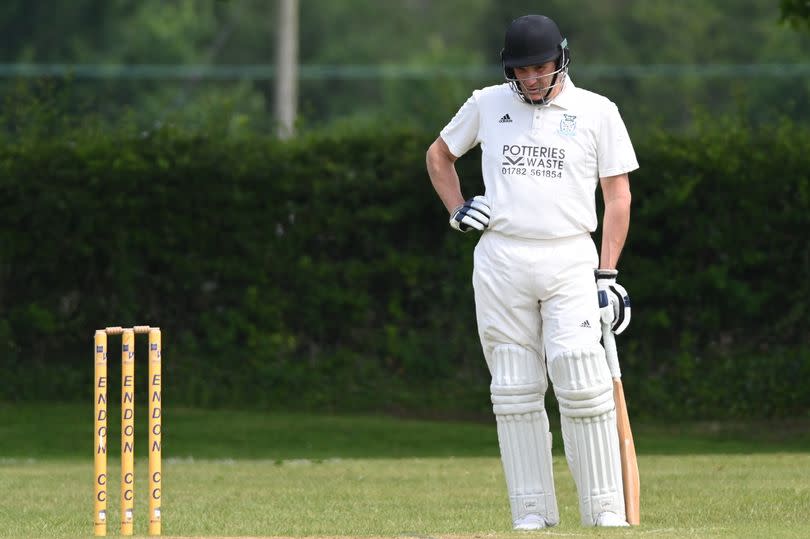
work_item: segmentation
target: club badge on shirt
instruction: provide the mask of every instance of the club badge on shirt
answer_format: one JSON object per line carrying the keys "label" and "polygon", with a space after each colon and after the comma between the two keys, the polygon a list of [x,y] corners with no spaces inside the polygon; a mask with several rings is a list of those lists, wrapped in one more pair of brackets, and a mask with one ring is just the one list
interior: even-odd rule
{"label": "club badge on shirt", "polygon": [[569,136],[574,136],[576,133],[576,115],[563,114],[564,118],[560,122],[560,126],[558,132],[560,135]]}

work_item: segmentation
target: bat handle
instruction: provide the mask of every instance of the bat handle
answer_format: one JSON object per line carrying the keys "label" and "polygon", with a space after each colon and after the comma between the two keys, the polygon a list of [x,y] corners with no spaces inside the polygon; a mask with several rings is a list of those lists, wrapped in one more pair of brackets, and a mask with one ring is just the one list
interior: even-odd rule
{"label": "bat handle", "polygon": [[618,356],[614,334],[609,323],[601,322],[602,332],[602,341],[605,352],[608,365],[612,378],[616,379],[621,377],[621,372],[618,359]]}
{"label": "bat handle", "polygon": [[[617,349],[616,350],[615,336],[611,328],[611,324],[601,320],[602,338],[602,342],[605,352],[607,361],[612,378],[617,379],[621,379],[621,371],[619,365]],[[598,290],[598,302],[600,309],[605,307],[610,303],[606,292],[602,290]]]}

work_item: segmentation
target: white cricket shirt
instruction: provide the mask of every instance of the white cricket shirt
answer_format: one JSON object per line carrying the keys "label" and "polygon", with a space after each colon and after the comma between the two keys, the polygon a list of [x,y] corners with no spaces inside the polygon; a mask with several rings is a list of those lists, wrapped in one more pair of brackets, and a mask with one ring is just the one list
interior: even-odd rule
{"label": "white cricket shirt", "polygon": [[603,96],[577,88],[568,77],[562,91],[548,106],[525,104],[507,83],[476,90],[439,135],[458,158],[480,143],[482,151],[482,169],[486,196],[491,204],[492,213],[489,229],[513,236],[540,239],[560,238],[595,231],[598,223],[594,195],[599,178],[628,173],[639,167],[628,133],[615,104]]}

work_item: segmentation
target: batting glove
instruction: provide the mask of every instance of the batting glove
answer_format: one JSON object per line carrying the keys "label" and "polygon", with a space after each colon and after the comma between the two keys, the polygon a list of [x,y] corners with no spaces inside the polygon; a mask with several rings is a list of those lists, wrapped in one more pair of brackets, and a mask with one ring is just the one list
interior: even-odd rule
{"label": "batting glove", "polygon": [[628,294],[625,288],[617,283],[616,280],[618,274],[618,270],[598,269],[595,273],[598,291],[606,293],[608,301],[606,306],[600,306],[600,313],[602,321],[610,325],[614,334],[620,334],[626,329],[630,322],[631,316],[631,302]]}
{"label": "batting glove", "polygon": [[466,201],[452,212],[449,222],[451,227],[462,232],[467,232],[472,229],[482,231],[487,228],[489,224],[491,211],[489,203],[486,197],[479,195]]}

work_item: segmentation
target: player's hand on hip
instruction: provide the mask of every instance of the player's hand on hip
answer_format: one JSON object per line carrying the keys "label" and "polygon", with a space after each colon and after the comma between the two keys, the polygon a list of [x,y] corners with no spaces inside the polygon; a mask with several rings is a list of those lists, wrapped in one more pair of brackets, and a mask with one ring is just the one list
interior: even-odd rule
{"label": "player's hand on hip", "polygon": [[600,305],[600,313],[602,321],[611,325],[612,331],[617,335],[621,333],[626,329],[630,322],[631,316],[631,302],[628,294],[625,288],[616,282],[618,270],[597,269],[595,273],[598,291],[604,291],[607,297],[607,305]]}
{"label": "player's hand on hip", "polygon": [[482,231],[486,229],[489,224],[491,211],[489,202],[485,196],[479,195],[467,200],[453,211],[449,221],[451,227],[462,232],[467,232],[472,229]]}

